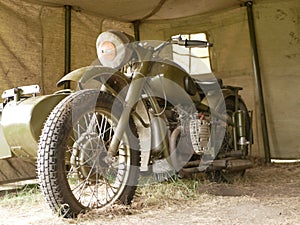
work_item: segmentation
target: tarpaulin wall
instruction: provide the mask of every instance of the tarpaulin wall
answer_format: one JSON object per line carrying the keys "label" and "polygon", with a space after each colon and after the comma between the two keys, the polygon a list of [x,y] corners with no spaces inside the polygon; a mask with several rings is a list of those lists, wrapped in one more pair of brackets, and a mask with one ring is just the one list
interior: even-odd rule
{"label": "tarpaulin wall", "polygon": [[[23,1],[14,0],[10,1],[0,1],[0,22],[1,26],[0,33],[0,76],[1,82],[0,87],[0,91],[10,88],[23,85],[36,84],[40,85],[44,93],[50,93],[56,90],[55,84],[64,74],[64,8],[60,7],[56,8],[27,3]],[[101,18],[86,15],[79,12],[74,12],[72,16],[72,40],[74,44],[72,47],[72,69],[89,64],[95,59],[95,40],[101,29]]]}

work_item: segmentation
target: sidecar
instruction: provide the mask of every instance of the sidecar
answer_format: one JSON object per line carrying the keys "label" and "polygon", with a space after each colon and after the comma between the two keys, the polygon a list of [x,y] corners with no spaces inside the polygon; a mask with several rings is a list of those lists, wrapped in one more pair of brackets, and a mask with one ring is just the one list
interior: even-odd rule
{"label": "sidecar", "polygon": [[49,95],[44,95],[38,96],[40,89],[38,85],[27,86],[19,87],[4,91],[2,95],[3,101],[0,105],[0,159],[7,159],[15,156],[26,161],[35,162],[37,153],[38,141],[44,122],[51,111],[60,101],[68,95],[68,92],[60,92]]}

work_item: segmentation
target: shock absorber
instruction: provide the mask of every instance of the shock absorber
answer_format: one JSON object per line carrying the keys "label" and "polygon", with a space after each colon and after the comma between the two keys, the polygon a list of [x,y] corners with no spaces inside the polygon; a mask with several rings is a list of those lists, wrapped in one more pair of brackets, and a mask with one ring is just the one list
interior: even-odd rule
{"label": "shock absorber", "polygon": [[235,126],[235,140],[236,144],[234,145],[237,145],[236,150],[241,150],[242,152],[246,151],[246,147],[249,143],[246,138],[246,127],[245,112],[241,110],[237,110],[233,115],[233,119]]}

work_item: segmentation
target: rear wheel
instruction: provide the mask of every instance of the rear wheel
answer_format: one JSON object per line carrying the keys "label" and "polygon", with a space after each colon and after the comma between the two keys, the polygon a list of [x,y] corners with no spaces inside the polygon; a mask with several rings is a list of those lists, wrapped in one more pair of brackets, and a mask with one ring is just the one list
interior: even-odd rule
{"label": "rear wheel", "polygon": [[[209,178],[214,181],[221,182],[223,181],[231,183],[238,179],[239,179],[244,175],[245,171],[244,168],[243,170],[233,171],[222,170],[218,171],[210,172],[209,174]],[[234,127],[231,125],[227,124],[225,133],[223,141],[221,147],[217,156],[217,159],[222,159],[226,153],[230,153],[230,152],[234,151]],[[249,142],[250,134],[250,128],[251,130],[250,122],[250,118],[248,114],[248,111],[245,104],[241,101],[239,101],[238,106],[238,110],[244,111],[245,113],[245,122],[246,134],[246,138]],[[229,119],[232,120],[232,116],[235,111],[235,99],[233,98],[227,98],[226,100],[225,98],[226,112]],[[247,157],[248,153],[247,148],[244,153],[243,158]]]}
{"label": "rear wheel", "polygon": [[38,154],[38,173],[41,189],[48,203],[53,211],[57,212],[64,217],[75,217],[80,213],[93,208],[98,208],[110,205],[116,202],[126,204],[130,203],[135,192],[138,176],[140,158],[137,132],[131,117],[128,127],[120,143],[116,157],[106,161],[107,150],[114,133],[115,128],[122,111],[122,104],[110,94],[93,90],[83,90],[75,93],[64,99],[52,112],[46,122],[40,140]]}

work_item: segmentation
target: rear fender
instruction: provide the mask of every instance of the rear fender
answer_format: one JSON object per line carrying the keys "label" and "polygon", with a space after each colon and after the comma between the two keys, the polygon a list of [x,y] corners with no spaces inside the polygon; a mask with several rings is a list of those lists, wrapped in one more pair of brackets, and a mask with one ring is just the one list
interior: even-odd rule
{"label": "rear fender", "polygon": [[214,93],[212,92],[208,94],[202,99],[201,103],[215,110],[216,111],[222,111],[222,107],[223,109],[225,105],[224,106],[225,99],[230,98],[236,99],[243,102],[240,95],[238,94],[238,90],[242,90],[240,88],[234,89],[224,88],[223,87],[222,92],[218,92]]}

